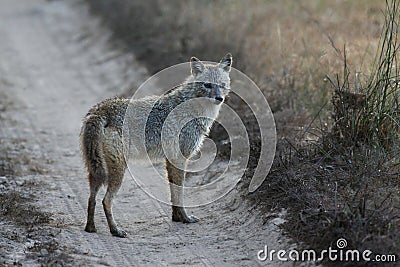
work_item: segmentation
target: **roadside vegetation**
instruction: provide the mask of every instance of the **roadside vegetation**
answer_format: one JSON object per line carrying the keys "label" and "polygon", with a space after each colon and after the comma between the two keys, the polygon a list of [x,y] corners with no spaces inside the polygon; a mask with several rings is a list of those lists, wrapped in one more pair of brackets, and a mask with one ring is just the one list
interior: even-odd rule
{"label": "roadside vegetation", "polygon": [[[335,246],[337,238],[346,238],[349,249],[370,250],[377,254],[396,254],[399,261],[400,241],[400,107],[400,71],[398,63],[400,10],[398,0],[378,1],[367,0],[357,1],[230,1],[225,0],[211,1],[127,1],[88,0],[94,13],[99,14],[115,33],[118,45],[133,52],[152,74],[168,66],[186,61],[193,55],[202,59],[213,60],[229,51],[234,55],[234,66],[250,76],[260,87],[268,100],[276,120],[279,142],[273,167],[263,186],[254,194],[242,196],[253,200],[265,210],[266,220],[275,212],[287,209],[287,222],[281,226],[291,238],[306,248],[320,250]],[[244,111],[242,116],[250,133],[252,148],[250,170],[256,162],[259,149],[256,122],[240,100],[232,98],[228,104]]]}

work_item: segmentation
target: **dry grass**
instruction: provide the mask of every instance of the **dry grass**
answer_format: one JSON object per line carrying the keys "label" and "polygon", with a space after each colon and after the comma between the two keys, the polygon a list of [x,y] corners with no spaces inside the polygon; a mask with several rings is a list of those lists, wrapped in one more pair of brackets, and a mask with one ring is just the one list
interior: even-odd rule
{"label": "dry grass", "polygon": [[[355,146],[361,142],[384,148],[389,152],[394,152],[398,162],[399,149],[398,145],[400,138],[400,107],[399,103],[400,95],[400,72],[398,64],[399,41],[400,21],[400,9],[398,1],[387,1],[384,29],[381,36],[380,46],[369,76],[364,78],[354,77],[354,82],[351,81],[351,72],[348,68],[347,63],[346,50],[343,55],[344,61],[343,73],[341,77],[337,76],[334,82],[330,77],[329,79],[335,90],[333,101],[334,111],[334,122],[333,133],[344,143]],[[354,93],[354,88],[360,92]]]}
{"label": "dry grass", "polygon": [[378,41],[383,20],[381,13],[385,4],[378,1],[287,1],[266,1],[256,0],[251,2],[222,0],[209,2],[201,1],[171,1],[165,2],[154,0],[144,2],[140,1],[90,1],[94,10],[101,13],[111,24],[117,35],[125,39],[127,44],[126,48],[134,51],[136,56],[145,63],[151,72],[155,72],[173,64],[188,60],[193,54],[202,59],[214,60],[229,51],[234,54],[235,66],[253,78],[266,94],[274,111],[288,109],[317,111],[322,103],[329,99],[330,94],[324,78],[327,73],[337,73],[342,65],[342,58],[332,46],[341,48],[345,42],[347,46],[349,64],[357,67],[357,72],[368,74],[371,62],[378,46]]}
{"label": "dry grass", "polygon": [[[297,146],[286,140],[282,141],[272,169],[266,181],[256,194],[250,196],[255,202],[263,205],[267,214],[271,211],[278,211],[283,208],[288,209],[287,222],[282,226],[286,233],[297,242],[301,243],[304,248],[320,251],[334,245],[337,239],[344,238],[349,242],[348,249],[370,250],[377,254],[396,254],[399,259],[400,240],[399,181],[399,169],[390,164],[390,159],[384,151],[372,150],[366,146],[354,148],[345,147],[338,143],[336,138],[326,137],[323,143],[330,144],[331,150],[327,151],[323,145],[316,143],[305,146]],[[365,266],[365,262],[359,262],[360,266]]]}
{"label": "dry grass", "polygon": [[[370,249],[376,253],[398,253],[400,249],[400,222],[398,134],[398,84],[397,59],[397,34],[390,44],[381,42],[389,35],[387,31],[382,34],[382,29],[385,24],[385,1],[362,0],[358,1],[289,1],[230,1],[226,0],[210,1],[126,1],[87,0],[95,12],[101,15],[124,42],[126,49],[132,50],[139,59],[154,73],[168,66],[188,60],[192,54],[202,59],[215,60],[229,50],[234,56],[235,67],[249,75],[259,86],[267,97],[276,119],[279,138],[278,148],[272,171],[259,191],[248,197],[261,204],[268,211],[288,208],[288,221],[283,227],[292,238],[310,248],[325,249],[342,236],[350,242],[349,248]],[[239,99],[230,99],[229,103],[245,118],[251,139],[252,151],[249,175],[259,152],[257,124]],[[376,115],[369,124],[371,111]],[[400,21],[397,13],[394,26]],[[354,119],[359,119],[360,123],[355,126]],[[386,30],[391,21],[386,19]]]}

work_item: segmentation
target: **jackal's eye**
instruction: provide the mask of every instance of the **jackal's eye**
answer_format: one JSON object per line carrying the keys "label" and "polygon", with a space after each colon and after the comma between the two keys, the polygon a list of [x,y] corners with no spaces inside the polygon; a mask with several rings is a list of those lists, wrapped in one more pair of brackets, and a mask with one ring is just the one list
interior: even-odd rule
{"label": "jackal's eye", "polygon": [[211,89],[212,86],[211,83],[204,83],[204,87],[208,89]]}

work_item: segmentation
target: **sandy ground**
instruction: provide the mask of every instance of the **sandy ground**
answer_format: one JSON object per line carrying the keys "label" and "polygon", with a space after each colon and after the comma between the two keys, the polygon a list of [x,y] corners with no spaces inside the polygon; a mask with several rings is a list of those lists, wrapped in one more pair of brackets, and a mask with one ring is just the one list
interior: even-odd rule
{"label": "sandy ground", "polygon": [[[68,265],[110,266],[175,265],[212,266],[278,266],[279,262],[259,262],[256,253],[266,245],[277,250],[288,245],[275,224],[280,220],[269,220],[243,199],[236,190],[217,202],[189,210],[201,219],[200,223],[186,225],[172,222],[170,207],[151,198],[136,185],[133,180],[127,177],[114,203],[114,214],[118,223],[129,235],[123,240],[110,235],[101,205],[104,190],[100,192],[95,217],[98,233],[90,234],[83,231],[89,190],[79,151],[79,134],[82,118],[90,107],[99,101],[119,94],[129,87],[136,87],[146,78],[146,72],[133,58],[108,45],[110,33],[99,25],[98,21],[89,14],[86,5],[81,0],[61,1],[27,0],[23,1],[0,0],[0,88],[2,103],[0,122],[0,136],[3,148],[7,146],[17,154],[14,159],[24,167],[18,172],[0,177],[3,187],[33,185],[29,190],[38,200],[33,204],[51,215],[51,221],[39,224],[41,230],[30,236],[11,219],[1,218],[0,265],[40,265],[44,258],[62,254],[67,260],[59,259],[58,263]],[[31,251],[36,241],[45,242],[37,236],[45,231],[46,236],[58,244],[56,249],[41,249],[36,254]],[[23,162],[17,158],[23,151],[31,159]],[[17,233],[21,238],[11,238],[9,233]]]}

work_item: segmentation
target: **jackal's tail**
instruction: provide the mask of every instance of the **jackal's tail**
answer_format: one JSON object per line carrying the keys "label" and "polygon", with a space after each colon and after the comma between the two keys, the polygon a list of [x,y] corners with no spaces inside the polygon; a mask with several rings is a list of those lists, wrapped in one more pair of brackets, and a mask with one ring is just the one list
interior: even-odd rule
{"label": "jackal's tail", "polygon": [[85,119],[82,126],[80,137],[81,145],[81,149],[84,161],[87,169],[89,173],[89,182],[91,183],[102,184],[106,183],[107,179],[106,164],[104,158],[103,148],[104,134],[104,126],[107,122],[99,116],[93,115],[88,115]]}

